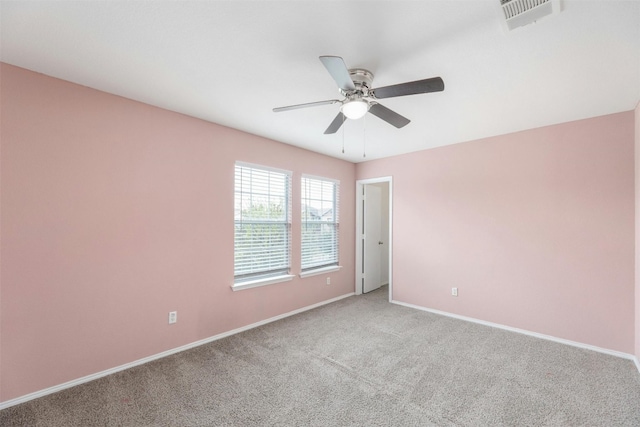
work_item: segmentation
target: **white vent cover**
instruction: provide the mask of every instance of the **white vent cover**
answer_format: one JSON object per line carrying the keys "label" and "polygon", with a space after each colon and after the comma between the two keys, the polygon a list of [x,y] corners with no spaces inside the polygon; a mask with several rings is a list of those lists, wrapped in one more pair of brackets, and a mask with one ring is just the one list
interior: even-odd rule
{"label": "white vent cover", "polygon": [[559,0],[499,0],[506,22],[506,26],[508,30],[512,30],[518,27],[533,23],[546,16],[560,12]]}

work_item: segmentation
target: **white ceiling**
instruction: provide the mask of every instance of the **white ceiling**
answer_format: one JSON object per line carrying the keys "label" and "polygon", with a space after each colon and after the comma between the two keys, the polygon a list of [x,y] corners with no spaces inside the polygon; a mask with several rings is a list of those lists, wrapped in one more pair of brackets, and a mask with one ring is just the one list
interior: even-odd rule
{"label": "white ceiling", "polygon": [[[0,1],[1,27],[1,61],[122,96],[354,162],[363,161],[363,146],[366,142],[366,160],[633,109],[640,99],[640,1],[561,1],[562,12],[511,32],[503,31],[498,0],[450,1],[72,1],[4,1]],[[336,85],[319,60],[320,55],[341,55],[350,68],[366,68],[375,74],[373,88],[437,76],[445,81],[445,92],[386,99],[380,102],[413,121],[399,130],[371,115],[345,124],[345,154],[341,154],[343,131],[330,135],[322,134],[337,113],[340,105],[329,105],[273,114],[273,107],[339,98]]]}

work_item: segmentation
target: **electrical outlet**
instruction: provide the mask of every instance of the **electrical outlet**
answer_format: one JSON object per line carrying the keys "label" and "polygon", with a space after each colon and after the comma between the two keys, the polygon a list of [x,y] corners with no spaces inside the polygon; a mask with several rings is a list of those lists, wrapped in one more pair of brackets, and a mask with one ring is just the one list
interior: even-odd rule
{"label": "electrical outlet", "polygon": [[331,280],[330,277],[327,277],[326,280],[326,284],[329,285],[331,284]]}
{"label": "electrical outlet", "polygon": [[452,296],[456,296],[457,298],[458,294],[458,289],[457,287],[453,287],[451,292]]}
{"label": "electrical outlet", "polygon": [[177,322],[177,312],[175,311],[171,311],[173,312],[169,312],[168,321],[169,324],[173,324]]}

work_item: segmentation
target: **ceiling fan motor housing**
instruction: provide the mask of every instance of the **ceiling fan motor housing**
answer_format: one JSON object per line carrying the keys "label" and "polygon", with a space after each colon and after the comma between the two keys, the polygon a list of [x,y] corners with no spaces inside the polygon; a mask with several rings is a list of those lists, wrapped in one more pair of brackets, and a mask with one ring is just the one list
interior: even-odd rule
{"label": "ceiling fan motor housing", "polygon": [[369,96],[369,92],[374,76],[370,71],[363,69],[350,69],[349,74],[356,88],[356,91],[345,91],[341,90],[344,96],[345,96],[349,99],[367,97]]}

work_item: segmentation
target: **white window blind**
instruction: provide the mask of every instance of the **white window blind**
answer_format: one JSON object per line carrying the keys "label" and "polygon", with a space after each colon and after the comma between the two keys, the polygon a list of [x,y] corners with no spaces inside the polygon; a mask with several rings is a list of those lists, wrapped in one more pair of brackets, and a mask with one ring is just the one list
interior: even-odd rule
{"label": "white window blind", "polygon": [[235,212],[234,283],[287,274],[290,268],[291,216],[290,201],[291,197],[290,172],[236,162],[235,169]]}
{"label": "white window blind", "polygon": [[302,177],[301,200],[302,215],[301,232],[302,239],[301,252],[301,268],[303,272],[313,269],[338,265],[338,239],[339,223],[338,219],[339,191],[339,182],[327,179],[304,176]]}

